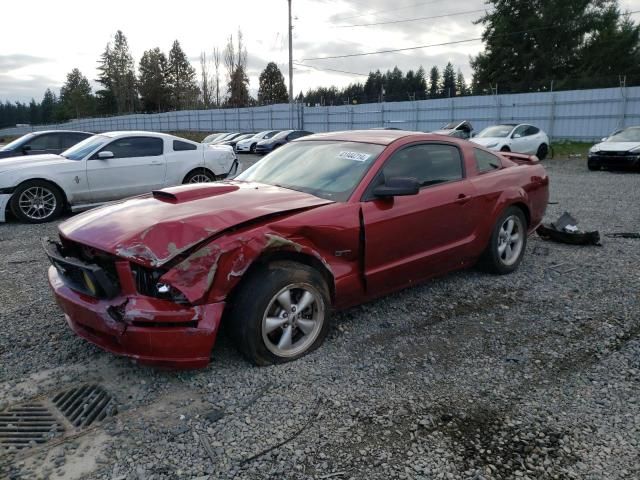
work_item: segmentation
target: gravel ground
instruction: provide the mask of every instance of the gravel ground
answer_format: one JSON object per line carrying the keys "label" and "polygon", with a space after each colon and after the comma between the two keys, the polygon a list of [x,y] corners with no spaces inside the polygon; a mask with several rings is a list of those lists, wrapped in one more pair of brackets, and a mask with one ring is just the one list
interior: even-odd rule
{"label": "gravel ground", "polygon": [[[15,224],[0,225],[0,408],[81,382],[98,381],[117,398],[120,414],[77,436],[14,456],[0,451],[0,478],[77,478],[139,480],[188,478],[213,479],[441,479],[504,479],[511,478],[640,479],[640,240],[604,237],[602,247],[581,247],[553,244],[531,236],[523,264],[515,274],[500,277],[469,271],[456,273],[336,315],[327,342],[313,354],[288,365],[260,368],[245,363],[224,335],[218,340],[210,367],[197,372],[177,373],[149,369],[103,352],[71,334],[44,280],[47,263],[38,244],[42,236],[55,236],[56,224],[31,226]],[[581,221],[580,227],[608,232],[640,232],[640,175],[587,171],[584,159],[546,161],[553,184],[547,219],[554,220],[566,209]]]}

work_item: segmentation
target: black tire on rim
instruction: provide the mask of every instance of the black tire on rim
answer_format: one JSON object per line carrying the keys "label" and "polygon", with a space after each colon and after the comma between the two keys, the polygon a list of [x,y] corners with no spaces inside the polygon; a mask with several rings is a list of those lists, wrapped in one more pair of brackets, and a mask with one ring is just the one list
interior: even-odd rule
{"label": "black tire on rim", "polygon": [[499,150],[502,152],[509,152],[511,151],[509,147],[508,146],[504,146]]}
{"label": "black tire on rim", "polygon": [[197,183],[204,183],[213,182],[217,180],[216,176],[208,170],[204,168],[194,170],[187,175],[184,180],[182,184]]}
{"label": "black tire on rim", "polygon": [[278,261],[256,268],[240,286],[232,301],[231,314],[227,320],[227,327],[231,337],[243,355],[257,365],[267,365],[288,362],[304,356],[320,346],[328,333],[330,320],[330,298],[326,281],[318,271],[306,265],[290,261]]}
{"label": "black tire on rim", "polygon": [[526,249],[527,237],[527,222],[524,213],[520,208],[512,206],[506,209],[499,217],[493,228],[489,242],[480,260],[479,265],[486,271],[497,274],[507,274],[516,270],[521,262]]}
{"label": "black tire on rim", "polygon": [[40,180],[32,180],[23,183],[17,187],[12,196],[10,202],[10,207],[13,214],[20,220],[24,222],[37,224],[52,221],[60,216],[64,207],[64,196],[59,188],[55,185],[49,182]]}
{"label": "black tire on rim", "polygon": [[588,169],[591,171],[596,171],[601,169],[601,167],[592,162],[588,160],[587,165]]}
{"label": "black tire on rim", "polygon": [[255,154],[256,150],[257,143],[253,143],[250,147],[250,153]]}
{"label": "black tire on rim", "polygon": [[547,145],[543,143],[538,148],[536,156],[537,156],[539,160],[543,160],[547,157],[548,153],[548,147]]}

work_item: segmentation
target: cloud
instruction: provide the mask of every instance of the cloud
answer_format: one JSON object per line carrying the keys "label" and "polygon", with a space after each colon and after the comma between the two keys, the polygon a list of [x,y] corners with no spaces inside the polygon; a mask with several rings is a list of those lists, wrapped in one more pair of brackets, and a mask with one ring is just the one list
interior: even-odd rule
{"label": "cloud", "polygon": [[0,73],[5,73],[34,65],[48,62],[50,59],[24,54],[12,54],[4,55],[0,54]]}
{"label": "cloud", "polygon": [[13,101],[29,102],[31,98],[35,98],[37,102],[41,100],[46,89],[51,88],[57,95],[57,89],[61,86],[60,82],[54,80],[47,76],[41,75],[35,75],[23,78],[19,78],[9,74],[0,73],[0,99],[9,99]]}

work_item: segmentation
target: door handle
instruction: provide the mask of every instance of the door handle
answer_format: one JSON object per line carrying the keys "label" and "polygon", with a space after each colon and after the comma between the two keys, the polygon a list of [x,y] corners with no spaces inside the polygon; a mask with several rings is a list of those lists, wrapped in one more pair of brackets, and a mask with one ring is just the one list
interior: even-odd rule
{"label": "door handle", "polygon": [[152,160],[151,165],[157,166],[161,166],[162,164],[162,162],[158,161],[153,161]]}
{"label": "door handle", "polygon": [[463,193],[459,193],[457,197],[456,203],[460,205],[466,204],[471,198],[471,197]]}

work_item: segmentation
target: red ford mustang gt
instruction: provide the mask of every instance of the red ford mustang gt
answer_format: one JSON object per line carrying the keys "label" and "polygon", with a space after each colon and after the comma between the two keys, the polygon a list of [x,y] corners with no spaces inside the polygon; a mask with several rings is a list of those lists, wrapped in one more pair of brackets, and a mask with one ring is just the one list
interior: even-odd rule
{"label": "red ford mustang gt", "polygon": [[457,138],[400,131],[356,131],[313,135],[285,145],[228,182],[175,186],[80,214],[60,225],[60,242],[45,240],[45,250],[53,265],[49,270],[49,282],[72,330],[80,336],[113,353],[129,356],[142,362],[181,368],[206,366],[222,319],[244,356],[261,365],[293,360],[319,347],[328,332],[330,311],[356,305],[427,279],[480,262],[490,271],[502,274],[514,271],[523,258],[527,236],[541,221],[548,202],[548,177],[536,158],[512,153],[498,154]]}

